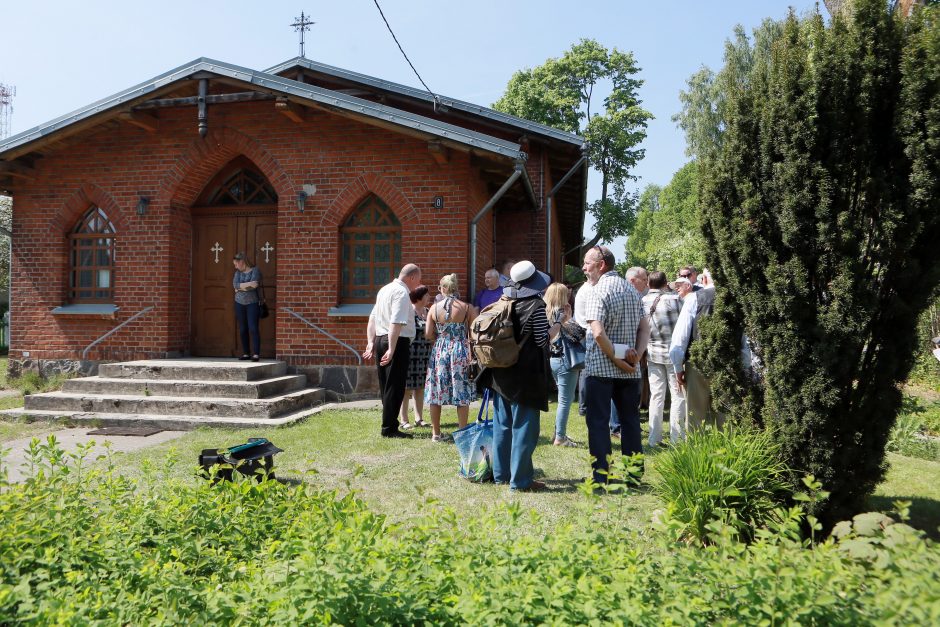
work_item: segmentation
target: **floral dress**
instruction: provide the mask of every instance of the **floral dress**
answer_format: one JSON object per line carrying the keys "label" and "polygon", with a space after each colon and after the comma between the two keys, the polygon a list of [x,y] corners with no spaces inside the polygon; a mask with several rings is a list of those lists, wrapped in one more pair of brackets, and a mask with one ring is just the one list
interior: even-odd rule
{"label": "floral dress", "polygon": [[414,340],[410,345],[410,358],[406,384],[406,389],[418,389],[424,387],[428,369],[428,365],[431,348],[431,344],[426,338],[424,333],[425,325],[425,319],[415,312],[416,336]]}
{"label": "floral dress", "polygon": [[431,405],[445,405],[464,406],[469,405],[474,398],[474,387],[470,375],[470,349],[466,322],[450,322],[453,297],[449,297],[441,305],[446,313],[444,322],[436,322],[437,338],[432,348],[425,385],[425,403]]}

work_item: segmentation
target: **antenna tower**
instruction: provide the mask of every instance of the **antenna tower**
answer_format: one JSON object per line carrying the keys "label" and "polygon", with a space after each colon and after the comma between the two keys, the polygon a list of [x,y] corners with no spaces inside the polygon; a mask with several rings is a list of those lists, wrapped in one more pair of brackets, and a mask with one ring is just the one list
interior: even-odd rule
{"label": "antenna tower", "polygon": [[16,94],[16,90],[14,86],[10,86],[0,83],[0,140],[10,135],[11,127],[11,120],[13,109],[12,103],[13,98]]}

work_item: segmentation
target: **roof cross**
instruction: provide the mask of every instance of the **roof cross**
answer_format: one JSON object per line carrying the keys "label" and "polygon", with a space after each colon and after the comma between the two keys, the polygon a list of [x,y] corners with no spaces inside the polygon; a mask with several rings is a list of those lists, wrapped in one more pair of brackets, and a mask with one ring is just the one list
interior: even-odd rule
{"label": "roof cross", "polygon": [[300,18],[295,18],[295,22],[290,25],[294,27],[295,32],[300,31],[300,57],[305,59],[305,38],[304,33],[310,30],[310,26],[316,23],[308,19],[302,11]]}

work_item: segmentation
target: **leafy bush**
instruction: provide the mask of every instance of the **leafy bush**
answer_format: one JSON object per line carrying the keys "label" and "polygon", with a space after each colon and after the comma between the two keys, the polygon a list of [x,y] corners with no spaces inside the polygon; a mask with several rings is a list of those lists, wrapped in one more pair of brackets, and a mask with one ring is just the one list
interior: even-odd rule
{"label": "leafy bush", "polygon": [[915,457],[932,461],[940,461],[940,440],[929,434],[931,430],[936,431],[936,424],[938,411],[934,409],[930,412],[913,398],[913,402],[905,402],[904,406],[910,412],[899,415],[888,435],[887,449],[892,452],[909,457]]}
{"label": "leafy bush", "polygon": [[313,486],[244,480],[212,486],[208,481],[167,479],[177,462],[170,458],[163,468],[146,467],[139,483],[117,476],[109,465],[90,467],[82,452],[66,456],[51,439],[30,451],[34,479],[0,488],[0,624],[432,624],[641,624],[937,624],[939,620],[940,550],[903,524],[867,523],[862,531],[854,521],[844,537],[813,546],[798,538],[803,515],[797,507],[780,513],[776,522],[749,545],[741,544],[721,521],[710,524],[714,540],[707,548],[676,545],[669,534],[659,534],[654,544],[640,532],[594,526],[555,525],[523,511],[518,503],[482,513],[472,526],[463,527],[452,510],[427,505],[423,515],[400,527],[373,513],[354,496],[316,490]]}
{"label": "leafy bush", "polygon": [[767,432],[742,428],[716,429],[708,428],[691,432],[685,443],[660,456],[658,463],[661,477],[654,485],[654,489],[667,505],[669,516],[685,524],[685,535],[700,542],[707,542],[708,524],[718,519],[731,526],[742,539],[749,540],[754,531],[776,518],[781,503],[789,496],[792,487],[787,480],[788,470],[780,460],[779,447]]}

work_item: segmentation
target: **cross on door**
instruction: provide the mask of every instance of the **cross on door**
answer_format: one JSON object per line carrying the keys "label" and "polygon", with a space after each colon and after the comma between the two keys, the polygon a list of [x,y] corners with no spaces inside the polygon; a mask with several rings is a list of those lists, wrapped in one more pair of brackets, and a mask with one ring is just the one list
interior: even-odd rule
{"label": "cross on door", "polygon": [[260,248],[261,251],[265,253],[265,263],[270,263],[269,254],[271,251],[276,250],[270,244],[270,242],[266,241],[264,247]]}
{"label": "cross on door", "polygon": [[214,258],[215,263],[219,263],[219,252],[223,252],[224,248],[220,246],[219,242],[215,242],[214,246],[209,250],[215,253],[215,260]]}

